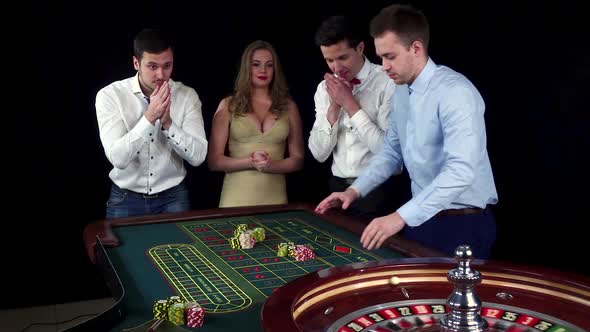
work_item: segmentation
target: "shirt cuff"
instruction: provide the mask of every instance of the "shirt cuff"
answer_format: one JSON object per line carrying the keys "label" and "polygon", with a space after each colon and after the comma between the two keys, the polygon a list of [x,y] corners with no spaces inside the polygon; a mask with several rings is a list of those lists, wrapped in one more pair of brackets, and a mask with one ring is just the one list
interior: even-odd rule
{"label": "shirt cuff", "polygon": [[364,126],[368,123],[372,121],[371,120],[365,111],[361,109],[359,109],[350,119],[350,120],[353,125],[354,129],[356,129],[360,128]]}
{"label": "shirt cuff", "polygon": [[[175,141],[177,141],[178,137],[177,137],[180,130],[178,129],[180,129],[178,126],[177,127],[173,121],[171,125],[168,129],[169,130],[164,129],[164,133],[167,134],[167,137],[174,140]],[[162,128],[164,128],[163,126]]]}
{"label": "shirt cuff", "polygon": [[373,189],[373,185],[368,177],[359,176],[350,186],[350,187],[354,189],[360,194],[360,198],[365,196]]}
{"label": "shirt cuff", "polygon": [[[333,128],[330,124],[330,122],[326,119],[328,118],[324,118],[321,123],[319,129],[325,133],[329,136],[331,136],[333,132]],[[335,124],[336,126],[336,123]]]}
{"label": "shirt cuff", "polygon": [[415,227],[419,226],[423,223],[429,219],[426,213],[420,209],[418,205],[412,200],[410,200],[405,204],[397,210],[397,211],[408,226]]}
{"label": "shirt cuff", "polygon": [[[172,127],[173,123],[169,129],[165,129],[165,127],[164,126],[160,124],[160,129],[163,133],[167,134]],[[160,121],[159,119],[156,121]]]}
{"label": "shirt cuff", "polygon": [[142,116],[135,127],[134,126],[134,131],[143,137],[147,139],[148,136],[154,132],[154,125],[153,125],[149,122],[145,116]]}

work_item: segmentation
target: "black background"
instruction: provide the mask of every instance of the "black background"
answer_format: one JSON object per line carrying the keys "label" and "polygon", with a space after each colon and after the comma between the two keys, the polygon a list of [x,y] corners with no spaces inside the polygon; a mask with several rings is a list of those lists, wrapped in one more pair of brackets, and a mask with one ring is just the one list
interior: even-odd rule
{"label": "black background", "polygon": [[[4,64],[4,79],[10,88],[4,98],[5,154],[5,214],[3,229],[3,274],[9,277],[2,305],[9,307],[66,302],[104,296],[106,291],[84,251],[81,235],[86,224],[103,217],[109,190],[109,165],[99,140],[94,107],[95,92],[111,82],[134,75],[131,46],[134,35],[144,27],[167,27],[176,38],[174,79],[195,88],[202,101],[206,130],[209,136],[212,117],[220,99],[231,93],[242,49],[254,39],[266,39],[276,47],[287,76],[292,95],[300,109],[306,143],[314,119],[313,94],[327,67],[313,41],[315,30],[325,17],[336,14],[352,15],[365,24],[390,1],[337,2],[261,1],[234,3],[221,2],[140,1],[127,3],[89,2],[77,5],[53,3],[41,5],[29,4],[8,14],[15,21],[4,29],[4,49],[10,60]],[[431,26],[430,55],[437,64],[446,65],[466,75],[478,87],[486,103],[488,147],[500,201],[495,208],[499,230],[496,259],[590,274],[587,253],[588,160],[590,131],[587,101],[590,73],[587,40],[588,25],[580,6],[531,3],[412,1],[428,16]],[[326,195],[331,159],[320,165],[307,150],[304,170],[288,176],[289,200],[317,202]],[[217,207],[223,174],[210,172],[204,164],[188,171],[194,209]],[[409,195],[408,177],[400,176],[395,181],[401,198]],[[378,63],[372,41],[367,33],[367,57]]]}

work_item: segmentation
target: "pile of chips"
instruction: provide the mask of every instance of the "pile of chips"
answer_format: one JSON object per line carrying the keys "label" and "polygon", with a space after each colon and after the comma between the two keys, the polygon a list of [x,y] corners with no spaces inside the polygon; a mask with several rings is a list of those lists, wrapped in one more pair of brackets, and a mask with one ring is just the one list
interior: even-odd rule
{"label": "pile of chips", "polygon": [[154,304],[153,310],[154,316],[154,318],[159,319],[167,319],[168,315],[168,305],[166,300],[157,300]]}
{"label": "pile of chips", "polygon": [[185,304],[183,303],[173,303],[169,305],[168,310],[168,320],[176,325],[184,325],[185,323]]}
{"label": "pile of chips", "polygon": [[256,240],[252,234],[252,230],[247,230],[243,232],[238,236],[238,237],[240,245],[242,249],[249,249],[253,248],[257,241]]}
{"label": "pile of chips", "polygon": [[164,319],[168,320],[176,325],[183,325],[185,324],[190,327],[199,327],[203,325],[205,313],[204,309],[195,302],[186,302],[178,296],[171,296],[166,300],[156,300],[153,308],[154,318],[159,319]]}
{"label": "pile of chips", "polygon": [[237,228],[234,231],[234,236],[237,237],[243,232],[247,230],[248,229],[248,225],[246,224],[238,224]]}
{"label": "pile of chips", "polygon": [[230,238],[229,241],[232,249],[249,249],[253,248],[256,243],[265,240],[265,231],[263,228],[259,227],[252,229],[248,229],[246,224],[239,224],[234,232],[234,237]]}
{"label": "pile of chips", "polygon": [[265,232],[264,228],[259,227],[252,229],[252,235],[258,243],[264,240],[265,238]]}
{"label": "pile of chips", "polygon": [[186,306],[186,325],[189,327],[198,327],[203,326],[205,313],[204,308],[200,307],[196,302],[189,302]]}
{"label": "pile of chips", "polygon": [[295,245],[292,241],[287,243],[279,243],[277,250],[277,255],[280,257],[287,257],[287,256],[295,258],[296,261],[304,261],[310,259],[315,259],[316,256],[312,249],[311,245]]}

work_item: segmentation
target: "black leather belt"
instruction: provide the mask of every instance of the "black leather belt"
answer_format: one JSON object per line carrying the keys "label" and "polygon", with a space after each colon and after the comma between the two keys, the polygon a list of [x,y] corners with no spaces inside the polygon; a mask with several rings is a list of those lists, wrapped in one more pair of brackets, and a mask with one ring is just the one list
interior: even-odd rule
{"label": "black leather belt", "polygon": [[343,178],[334,176],[337,180],[343,183],[347,183],[345,184],[350,185],[357,179],[355,178]]}
{"label": "black leather belt", "polygon": [[452,216],[458,216],[475,214],[479,214],[484,213],[486,209],[478,208],[464,208],[460,209],[451,209],[443,210],[436,214],[437,217]]}
{"label": "black leather belt", "polygon": [[145,199],[154,199],[159,197],[159,195],[163,195],[170,191],[178,186],[182,185],[184,182],[184,180],[176,186],[170,188],[165,190],[158,193],[152,194],[140,193],[126,189],[123,189],[117,186],[117,187],[120,191],[125,192],[129,195],[132,195],[141,196]]}

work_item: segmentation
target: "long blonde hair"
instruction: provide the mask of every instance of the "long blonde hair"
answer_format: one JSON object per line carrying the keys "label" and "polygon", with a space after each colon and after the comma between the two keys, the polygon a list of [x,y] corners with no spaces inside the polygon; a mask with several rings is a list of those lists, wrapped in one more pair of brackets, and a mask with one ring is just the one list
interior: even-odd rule
{"label": "long blonde hair", "polygon": [[273,60],[274,74],[269,86],[270,93],[272,102],[270,111],[277,115],[281,112],[286,110],[290,98],[287,83],[276,52],[272,45],[266,41],[256,40],[248,45],[242,54],[239,72],[235,84],[234,93],[229,102],[229,111],[237,115],[242,116],[252,111],[251,96],[252,89],[251,82],[251,65],[254,52],[261,49],[267,50],[271,53]]}

